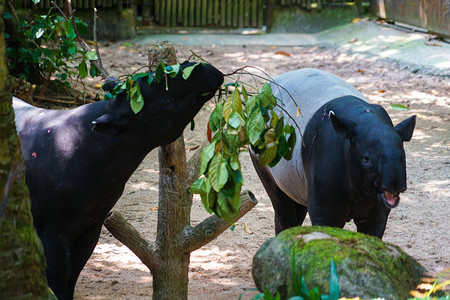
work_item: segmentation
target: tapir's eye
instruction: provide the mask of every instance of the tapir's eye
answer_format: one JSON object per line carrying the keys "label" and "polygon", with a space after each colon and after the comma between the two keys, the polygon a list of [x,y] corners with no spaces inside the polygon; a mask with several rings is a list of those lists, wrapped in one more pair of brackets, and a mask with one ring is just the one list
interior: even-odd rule
{"label": "tapir's eye", "polygon": [[366,164],[370,163],[370,157],[368,155],[364,155],[363,158],[363,160],[362,160],[364,164]]}

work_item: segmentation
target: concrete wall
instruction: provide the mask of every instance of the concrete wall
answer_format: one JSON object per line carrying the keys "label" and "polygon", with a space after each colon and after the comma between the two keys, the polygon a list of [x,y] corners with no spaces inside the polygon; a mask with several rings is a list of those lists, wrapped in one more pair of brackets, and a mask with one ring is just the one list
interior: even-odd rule
{"label": "concrete wall", "polygon": [[279,7],[275,6],[272,11],[268,26],[268,31],[276,33],[316,33],[337,26],[352,22],[354,18],[358,18],[358,12],[355,6],[324,8],[321,10],[313,9],[308,11],[295,7]]}
{"label": "concrete wall", "polygon": [[[102,8],[98,10],[97,31],[97,38],[100,40],[118,40],[135,38],[136,30],[135,13],[133,9],[124,9],[120,10],[113,8]],[[82,9],[76,11],[76,16],[88,24],[90,36],[86,37],[88,38],[93,39],[93,10],[80,10]]]}

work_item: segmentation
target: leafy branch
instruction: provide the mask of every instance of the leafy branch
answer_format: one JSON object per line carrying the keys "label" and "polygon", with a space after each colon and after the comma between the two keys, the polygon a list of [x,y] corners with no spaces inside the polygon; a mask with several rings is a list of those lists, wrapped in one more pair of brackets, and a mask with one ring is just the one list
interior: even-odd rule
{"label": "leafy branch", "polygon": [[[146,82],[149,86],[155,81],[159,84],[164,80],[166,84],[166,89],[168,89],[167,81],[167,77],[174,78],[181,72],[184,80],[188,79],[195,68],[202,63],[198,62],[183,69],[181,66],[189,61],[187,61],[173,65],[169,65],[161,61],[160,61],[154,73],[150,71],[137,73],[122,75],[124,76],[118,78],[120,83],[115,86],[110,92],[105,94],[105,100],[117,97],[120,93],[126,92],[130,101],[130,106],[135,114],[139,113],[142,109],[144,105],[144,100],[140,89],[139,80],[146,80]],[[103,85],[107,85],[109,81],[107,80]],[[123,80],[119,79],[123,78]]]}
{"label": "leafy branch", "polygon": [[[239,195],[243,184],[243,179],[239,157],[240,152],[249,146],[258,155],[259,163],[263,166],[273,167],[283,158],[291,160],[296,138],[296,133],[294,127],[286,123],[283,116],[277,114],[278,105],[270,84],[266,82],[257,93],[251,94],[246,90],[253,88],[242,81],[239,75],[236,80],[222,87],[219,93],[219,99],[210,117],[208,125],[208,136],[210,136],[210,144],[203,149],[201,158],[200,177],[191,185],[190,193],[199,194],[206,210],[219,216],[230,222],[235,218],[239,211],[241,203]],[[247,74],[258,76],[251,73],[245,72]],[[241,69],[241,76],[245,69]],[[270,77],[269,82],[274,83]],[[237,74],[234,71],[231,75]]]}

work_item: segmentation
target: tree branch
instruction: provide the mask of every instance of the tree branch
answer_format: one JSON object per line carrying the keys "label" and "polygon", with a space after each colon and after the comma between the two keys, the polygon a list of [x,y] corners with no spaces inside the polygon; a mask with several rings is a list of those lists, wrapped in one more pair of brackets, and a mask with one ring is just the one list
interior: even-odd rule
{"label": "tree branch", "polygon": [[[212,215],[194,227],[190,227],[186,230],[184,235],[182,237],[184,248],[186,252],[190,252],[194,251],[207,244],[213,240],[228,228],[232,225],[232,224],[219,217],[216,215]],[[254,194],[249,191],[245,191],[241,193],[241,206],[238,217],[236,217],[234,221],[238,220],[248,212],[257,204],[257,200],[254,195]]]}
{"label": "tree branch", "polygon": [[[81,36],[78,31],[73,13],[71,0],[66,1],[71,20],[74,30],[74,31],[78,40],[79,44],[85,53],[91,52],[92,51],[86,43],[81,37]],[[107,78],[109,74],[108,73],[104,68],[101,62],[100,53],[99,54],[97,47],[97,55],[98,59],[96,60],[90,60],[91,63],[100,71],[103,78]],[[58,5],[53,1],[51,3],[57,8],[65,19],[69,22],[69,20],[67,17]],[[95,25],[94,28],[94,35],[96,35],[95,29],[96,31]]]}
{"label": "tree branch", "polygon": [[104,222],[105,226],[115,238],[121,242],[126,246],[151,270],[152,270],[155,260],[154,248],[152,244],[145,240],[135,228],[118,212],[113,211],[109,216]]}
{"label": "tree branch", "polygon": [[188,184],[191,185],[199,176],[201,164],[201,155],[202,151],[207,144],[208,146],[208,141],[204,141],[200,146],[195,152],[192,156],[187,163],[188,173]]}

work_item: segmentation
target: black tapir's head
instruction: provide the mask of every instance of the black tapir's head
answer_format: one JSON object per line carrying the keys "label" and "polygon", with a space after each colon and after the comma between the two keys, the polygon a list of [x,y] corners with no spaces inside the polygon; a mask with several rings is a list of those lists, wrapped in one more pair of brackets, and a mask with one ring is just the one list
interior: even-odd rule
{"label": "black tapir's head", "polygon": [[[149,142],[155,146],[168,144],[180,136],[187,124],[194,118],[206,101],[212,98],[223,81],[223,74],[212,66],[205,63],[198,64],[192,69],[192,73],[184,79],[182,70],[195,64],[185,63],[180,66],[180,70],[175,77],[166,76],[159,83],[155,80],[149,85],[146,77],[139,79],[138,82],[144,102],[142,109],[136,114],[132,110],[126,92],[121,93],[115,99],[109,100],[109,111],[92,122],[94,126],[93,130],[103,134],[119,134],[125,132],[140,132],[149,137]],[[115,86],[109,83],[104,89],[110,90]]]}
{"label": "black tapir's head", "polygon": [[372,109],[367,111],[368,116],[365,122],[358,122],[358,124],[351,120],[341,118],[335,114],[330,114],[330,118],[336,132],[350,141],[349,146],[346,150],[346,161],[350,183],[353,190],[362,192],[365,197],[374,198],[375,194],[378,200],[383,202],[385,206],[391,209],[397,206],[400,199],[399,194],[407,189],[406,176],[406,167],[405,152],[403,146],[403,142],[411,140],[415,125],[416,117],[414,116],[403,121],[394,127],[389,117],[383,108],[377,105],[371,105]]}

